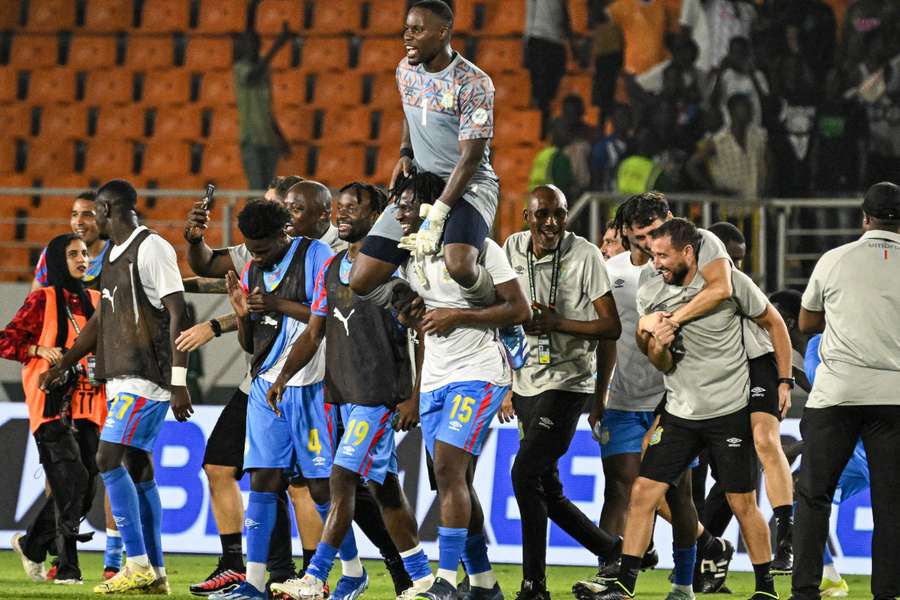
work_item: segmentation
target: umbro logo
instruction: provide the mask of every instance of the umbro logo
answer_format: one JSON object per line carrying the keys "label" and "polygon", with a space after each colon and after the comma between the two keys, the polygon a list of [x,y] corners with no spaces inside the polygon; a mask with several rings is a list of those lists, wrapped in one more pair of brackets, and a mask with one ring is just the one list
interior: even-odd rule
{"label": "umbro logo", "polygon": [[522,275],[524,272],[524,267],[520,265],[516,265],[514,268],[515,272],[519,275]]}
{"label": "umbro logo", "polygon": [[765,396],[766,390],[764,387],[756,386],[750,389],[752,399],[753,398],[760,398]]}
{"label": "umbro logo", "polygon": [[741,447],[742,439],[740,438],[732,437],[725,440],[729,447],[733,448],[737,448]]}
{"label": "umbro logo", "polygon": [[253,529],[260,526],[260,523],[248,517],[244,519],[244,524],[247,529]]}
{"label": "umbro logo", "polygon": [[270,316],[269,315],[265,315],[262,321],[262,325],[277,327],[278,326],[278,322]]}
{"label": "umbro logo", "polygon": [[539,420],[538,424],[542,427],[548,430],[552,428],[554,424],[552,420],[546,417],[541,416]]}
{"label": "umbro logo", "polygon": [[625,282],[624,279],[619,278],[614,281],[614,288],[618,289],[624,287]]}

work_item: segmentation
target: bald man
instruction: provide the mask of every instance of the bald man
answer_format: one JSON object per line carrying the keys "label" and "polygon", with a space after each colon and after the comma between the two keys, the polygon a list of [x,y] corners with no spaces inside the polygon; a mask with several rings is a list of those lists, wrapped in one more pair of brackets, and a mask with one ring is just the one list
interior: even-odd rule
{"label": "bald man", "polygon": [[303,180],[293,185],[288,191],[284,200],[285,205],[291,215],[289,234],[295,236],[300,235],[321,241],[328,244],[335,253],[342,251],[349,245],[339,237],[337,228],[332,224],[332,196],[328,187],[316,181],[310,180]]}

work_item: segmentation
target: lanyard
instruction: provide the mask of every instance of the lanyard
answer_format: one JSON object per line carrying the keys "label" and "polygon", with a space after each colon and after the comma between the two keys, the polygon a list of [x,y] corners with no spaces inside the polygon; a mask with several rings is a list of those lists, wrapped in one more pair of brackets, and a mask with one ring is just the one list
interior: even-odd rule
{"label": "lanyard", "polygon": [[[550,309],[555,309],[558,286],[560,255],[560,250],[559,245],[553,253],[553,258],[549,300],[548,305]],[[529,282],[531,298],[533,303],[537,303],[538,301],[536,290],[534,270],[534,255],[533,250],[529,248],[527,254],[529,277]],[[559,244],[563,243],[561,238]]]}
{"label": "lanyard", "polygon": [[68,317],[76,332],[76,335],[80,335],[81,331],[68,305],[66,305],[65,309]]}

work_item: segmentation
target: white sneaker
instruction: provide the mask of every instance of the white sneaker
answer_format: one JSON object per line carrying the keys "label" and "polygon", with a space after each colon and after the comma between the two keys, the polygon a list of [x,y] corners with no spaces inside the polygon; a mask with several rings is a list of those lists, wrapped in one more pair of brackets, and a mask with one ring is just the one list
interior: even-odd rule
{"label": "white sneaker", "polygon": [[294,600],[325,600],[324,582],[309,574],[305,574],[302,578],[293,578],[281,583],[273,583],[270,587],[273,596],[277,598],[279,593],[282,598],[290,598]]}
{"label": "white sneaker", "polygon": [[29,559],[21,548],[20,539],[25,535],[20,532],[12,535],[11,543],[12,549],[19,555],[24,570],[26,574],[32,581],[39,582],[46,582],[46,570],[44,564],[35,562]]}
{"label": "white sneaker", "polygon": [[431,587],[434,582],[434,575],[420,580],[418,585],[415,584],[398,595],[396,600],[414,600],[417,594],[427,591]]}
{"label": "white sneaker", "polygon": [[74,578],[68,579],[62,579],[54,578],[53,583],[57,585],[83,585],[83,580]]}

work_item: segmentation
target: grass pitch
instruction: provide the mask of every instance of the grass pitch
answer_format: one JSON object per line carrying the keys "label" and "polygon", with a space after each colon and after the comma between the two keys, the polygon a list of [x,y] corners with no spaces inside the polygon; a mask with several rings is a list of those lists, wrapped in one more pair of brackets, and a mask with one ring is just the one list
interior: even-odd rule
{"label": "grass pitch", "polygon": [[[0,598],[31,599],[47,598],[96,599],[102,597],[92,593],[92,588],[99,580],[102,564],[102,553],[80,553],[85,582],[83,586],[61,586],[50,583],[34,583],[26,579],[17,555],[11,550],[0,551]],[[172,598],[184,599],[197,598],[188,592],[188,586],[205,578],[214,567],[216,558],[212,556],[168,554],[166,558],[168,575],[172,589]],[[547,575],[550,592],[555,599],[571,598],[571,585],[577,580],[592,575],[593,569],[586,567],[549,567]],[[364,561],[370,577],[370,586],[364,597],[373,600],[390,600],[395,598],[391,581],[383,565],[376,561]],[[641,574],[638,584],[638,598],[649,600],[663,600],[669,589],[668,570],[657,570]],[[753,574],[736,572],[729,575],[728,585],[733,592],[732,596],[714,595],[707,598],[723,600],[730,598],[749,598],[753,590]],[[521,574],[520,565],[494,565],[507,600],[512,600],[519,586]],[[868,576],[847,576],[851,599],[870,598]],[[775,580],[780,597],[786,600],[790,594],[790,578],[780,577]]]}

